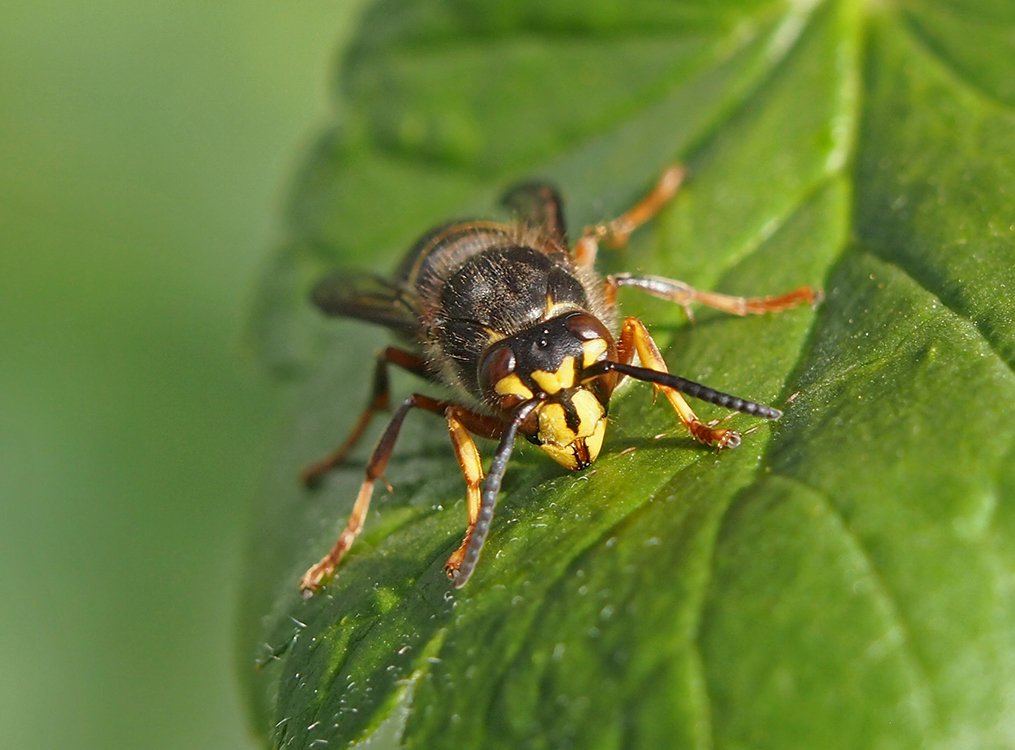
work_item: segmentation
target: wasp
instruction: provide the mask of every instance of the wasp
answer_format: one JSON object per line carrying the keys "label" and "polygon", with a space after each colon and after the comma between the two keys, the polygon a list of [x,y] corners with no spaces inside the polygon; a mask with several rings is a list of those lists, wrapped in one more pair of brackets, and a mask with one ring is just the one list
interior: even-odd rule
{"label": "wasp", "polygon": [[[619,318],[615,298],[620,287],[630,287],[685,307],[697,303],[739,316],[772,312],[819,301],[821,293],[807,285],[777,296],[741,297],[700,290],[676,279],[625,273],[601,276],[593,269],[600,244],[616,249],[675,196],[686,175],[683,166],[670,166],[640,201],[617,218],[585,228],[572,246],[568,240],[561,197],[553,185],[536,181],[517,185],[506,192],[501,203],[515,215],[511,222],[472,220],[442,224],[421,236],[390,279],[363,273],[337,272],[322,279],[312,291],[312,301],[327,315],[351,317],[387,327],[400,337],[403,345],[386,347],[377,357],[370,399],[348,437],[332,454],[303,470],[303,481],[310,487],[345,458],[377,413],[391,409],[388,367],[398,367],[457,394],[453,401],[413,392],[396,408],[366,465],[365,476],[345,527],[329,552],[303,575],[299,586],[308,597],[328,580],[362,530],[375,485],[384,473],[406,415],[417,408],[443,417],[465,482],[468,525],[463,541],[447,561],[444,570],[456,588],[463,587],[473,573],[490,528],[499,491],[517,436],[524,436],[567,470],[583,470],[596,460],[603,445],[611,396],[624,377],[648,383],[663,395],[695,440],[718,449],[736,448],[743,440],[737,431],[700,420],[682,394],[763,419],[779,419],[781,411],[671,374],[645,324],[636,317]],[[485,472],[474,437],[498,440],[489,469]]]}

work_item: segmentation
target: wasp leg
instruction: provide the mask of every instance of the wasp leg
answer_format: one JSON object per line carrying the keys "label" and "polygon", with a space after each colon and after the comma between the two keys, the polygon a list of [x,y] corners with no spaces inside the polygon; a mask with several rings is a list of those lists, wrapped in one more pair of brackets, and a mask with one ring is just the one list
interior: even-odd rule
{"label": "wasp leg", "polygon": [[640,276],[624,273],[607,276],[607,299],[613,299],[617,288],[624,286],[636,288],[653,296],[681,305],[690,319],[694,319],[690,305],[697,303],[735,315],[742,316],[780,311],[804,304],[817,304],[823,297],[821,292],[808,286],[802,286],[781,295],[758,297],[743,297],[696,289],[682,281],[655,276]]}
{"label": "wasp leg", "polygon": [[301,481],[308,488],[316,486],[324,475],[343,461],[348,453],[359,441],[375,414],[390,409],[390,397],[388,373],[388,365],[392,364],[425,378],[429,378],[423,358],[409,352],[395,347],[388,347],[378,354],[375,368],[371,395],[366,406],[345,441],[327,456],[305,467],[301,473]]}
{"label": "wasp leg", "polygon": [[[346,525],[331,550],[317,563],[306,571],[300,582],[300,587],[305,595],[312,595],[332,575],[347,551],[362,531],[372,496],[374,484],[384,473],[406,415],[415,407],[437,414],[446,414],[453,443],[468,486],[468,500],[470,523],[466,543],[471,535],[479,511],[480,497],[479,487],[483,477],[477,449],[465,429],[482,436],[498,437],[503,429],[499,420],[471,412],[454,404],[414,393],[402,403],[392,416],[366,467],[366,474]],[[479,478],[474,479],[478,468]]]}
{"label": "wasp leg", "polygon": [[631,234],[640,226],[653,218],[677,193],[686,175],[686,169],[681,165],[672,165],[664,171],[651,191],[631,208],[620,216],[612,220],[587,227],[577,241],[572,252],[575,261],[579,266],[588,267],[594,265],[600,242],[604,242],[608,247],[616,249],[626,245]]}
{"label": "wasp leg", "polygon": [[448,571],[455,588],[461,588],[467,583],[475,569],[491,525],[498,496],[507,465],[512,453],[515,439],[520,426],[536,407],[541,399],[532,399],[519,405],[513,413],[510,419],[502,424],[500,441],[492,459],[488,475],[481,488],[481,496],[477,515],[475,521],[471,523],[464,547],[464,553],[457,569]]}
{"label": "wasp leg", "polygon": [[[654,383],[654,387],[665,395],[680,420],[698,441],[720,449],[737,447],[741,441],[741,435],[736,431],[714,427],[702,422],[678,391],[666,385]],[[625,364],[630,364],[636,352],[643,366],[651,370],[667,373],[668,369],[656,344],[644,324],[638,318],[626,317],[623,324],[618,349],[618,359]]]}
{"label": "wasp leg", "polygon": [[418,394],[413,394],[406,399],[394,413],[367,463],[364,479],[346,525],[331,550],[318,562],[306,571],[300,582],[300,587],[306,596],[316,592],[325,581],[330,578],[346,552],[351,546],[362,530],[369,507],[375,482],[384,472],[406,415],[414,407],[441,414],[449,404]]}
{"label": "wasp leg", "polygon": [[461,545],[447,560],[444,569],[449,578],[453,579],[457,578],[476,525],[479,513],[481,500],[481,486],[484,478],[484,474],[478,449],[469,432],[492,438],[500,437],[504,427],[500,421],[479,415],[457,406],[450,406],[446,411],[449,432],[459,465],[466,482],[467,490],[466,501],[468,517],[468,527]]}

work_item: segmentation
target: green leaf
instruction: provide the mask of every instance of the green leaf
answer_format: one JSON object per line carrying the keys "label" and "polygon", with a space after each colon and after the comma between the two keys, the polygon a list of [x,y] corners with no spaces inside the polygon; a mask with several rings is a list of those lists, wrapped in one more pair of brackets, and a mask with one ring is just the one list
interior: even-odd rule
{"label": "green leaf", "polygon": [[[527,2],[387,0],[373,4],[342,67],[340,124],[323,136],[300,175],[291,208],[291,241],[277,257],[256,318],[267,360],[300,368],[291,424],[267,475],[243,610],[242,658],[258,727],[278,747],[545,748],[998,748],[1015,746],[1015,180],[1015,6],[1006,0],[879,2]],[[644,316],[676,373],[786,408],[785,418],[747,435],[740,449],[719,455],[693,443],[646,388],[631,387],[616,395],[604,454],[586,473],[567,474],[524,445],[512,461],[483,559],[469,586],[453,593],[440,568],[465,530],[463,487],[439,419],[412,414],[386,475],[397,491],[377,496],[365,532],[325,592],[303,602],[295,581],[331,544],[352,505],[372,438],[314,494],[295,481],[300,466],[330,450],[350,428],[369,391],[369,353],[388,340],[377,328],[319,319],[305,302],[306,286],[328,266],[390,269],[418,234],[449,217],[490,214],[500,189],[525,175],[549,177],[562,187],[572,228],[618,214],[644,192],[667,163],[689,164],[693,177],[678,199],[623,252],[603,259],[607,267],[669,275],[730,293],[769,294],[810,282],[827,290],[821,307],[744,320],[701,311],[692,326],[674,306],[624,292],[623,312]],[[399,375],[395,394],[426,387]]]}

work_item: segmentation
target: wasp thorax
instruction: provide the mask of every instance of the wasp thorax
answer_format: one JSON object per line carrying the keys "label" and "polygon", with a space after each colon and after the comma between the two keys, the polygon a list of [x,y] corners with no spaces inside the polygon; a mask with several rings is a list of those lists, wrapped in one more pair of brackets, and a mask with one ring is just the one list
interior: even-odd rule
{"label": "wasp thorax", "polygon": [[505,412],[525,401],[536,399],[543,401],[520,430],[557,462],[570,469],[585,468],[598,454],[605,434],[607,406],[614,380],[607,376],[584,382],[581,374],[585,368],[614,354],[613,338],[603,324],[593,316],[583,312],[572,312],[540,323],[496,342],[485,353],[480,365],[479,378],[486,400]]}

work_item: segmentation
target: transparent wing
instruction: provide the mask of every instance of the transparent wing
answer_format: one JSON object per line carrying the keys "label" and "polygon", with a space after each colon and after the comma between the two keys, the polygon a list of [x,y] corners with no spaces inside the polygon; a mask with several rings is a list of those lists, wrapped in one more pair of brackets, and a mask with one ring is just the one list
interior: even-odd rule
{"label": "transparent wing", "polygon": [[563,209],[563,203],[559,193],[553,185],[538,181],[531,181],[515,185],[506,191],[501,200],[501,204],[513,211],[518,219],[543,231],[566,246],[567,242],[567,235]]}
{"label": "transparent wing", "polygon": [[349,317],[381,325],[411,337],[415,335],[419,327],[415,297],[393,282],[375,275],[361,272],[337,271],[323,278],[312,290],[311,301],[327,315]]}

